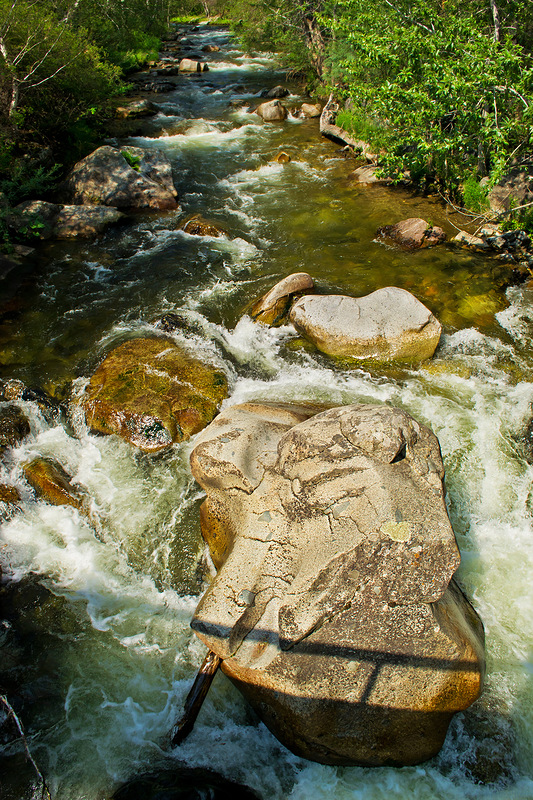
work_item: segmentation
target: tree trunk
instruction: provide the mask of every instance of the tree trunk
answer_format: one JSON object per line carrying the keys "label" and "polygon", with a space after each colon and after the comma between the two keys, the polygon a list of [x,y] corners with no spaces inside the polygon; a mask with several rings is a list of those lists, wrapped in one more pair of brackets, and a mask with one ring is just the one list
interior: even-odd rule
{"label": "tree trunk", "polygon": [[493,18],[494,36],[494,40],[499,43],[500,40],[500,27],[499,10],[495,0],[489,0],[491,8]]}
{"label": "tree trunk", "polygon": [[321,29],[312,14],[306,14],[303,19],[307,46],[310,52],[312,63],[319,77],[322,77],[325,47]]}
{"label": "tree trunk", "polygon": [[16,112],[18,108],[19,99],[22,82],[20,79],[13,77],[12,82],[12,86],[11,97],[8,116],[11,120]]}

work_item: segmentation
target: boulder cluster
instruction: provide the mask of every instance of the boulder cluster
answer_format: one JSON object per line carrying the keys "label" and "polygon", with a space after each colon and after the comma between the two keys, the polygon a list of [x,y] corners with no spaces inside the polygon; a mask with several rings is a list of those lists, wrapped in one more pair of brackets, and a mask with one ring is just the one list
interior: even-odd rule
{"label": "boulder cluster", "polygon": [[356,298],[343,295],[330,295],[308,294],[314,287],[313,279],[306,273],[295,273],[282,280],[254,304],[249,313],[253,320],[275,326],[287,320],[307,339],[326,355],[359,361],[368,360],[388,361],[392,360],[413,363],[420,362],[432,356],[440,339],[441,325],[434,315],[412,293],[397,287],[384,287],[364,297]]}

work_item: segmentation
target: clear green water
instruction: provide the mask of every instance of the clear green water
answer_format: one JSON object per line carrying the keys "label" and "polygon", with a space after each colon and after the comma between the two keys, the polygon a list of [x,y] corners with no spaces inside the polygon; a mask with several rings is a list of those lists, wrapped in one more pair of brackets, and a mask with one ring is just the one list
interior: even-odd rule
{"label": "clear green water", "polygon": [[[218,675],[191,737],[174,753],[168,748],[168,736],[204,652],[188,628],[201,589],[198,508],[202,497],[187,467],[192,441],[152,460],[117,439],[91,436],[75,414],[68,425],[49,424],[32,403],[23,403],[32,423],[32,436],[3,459],[1,479],[18,485],[23,495],[22,511],[0,527],[0,556],[6,576],[21,582],[2,599],[16,627],[2,629],[1,683],[20,711],[34,756],[45,774],[54,800],[101,800],[128,777],[164,762],[208,767],[251,786],[265,799],[485,798],[533,799],[532,468],[525,459],[524,438],[533,400],[531,289],[500,290],[506,269],[496,261],[445,247],[408,254],[374,240],[377,227],[408,216],[422,216],[450,232],[462,223],[435,204],[398,190],[356,187],[349,176],[354,166],[335,145],[320,138],[316,120],[268,124],[228,104],[284,80],[269,56],[243,56],[221,30],[192,32],[199,46],[208,41],[222,44],[209,73],[182,78],[174,93],[155,97],[161,112],[130,143],[164,149],[172,159],[182,211],[140,215],[94,244],[49,244],[37,272],[11,297],[8,280],[0,323],[0,372],[63,397],[81,392],[85,380],[108,348],[134,335],[153,332],[155,323],[164,313],[180,311],[188,323],[176,339],[222,365],[230,382],[228,405],[250,399],[317,401],[339,404],[361,401],[386,402],[403,407],[438,434],[446,467],[449,511],[463,556],[458,578],[486,623],[488,675],[483,699],[454,720],[441,754],[423,766],[400,769],[330,768],[300,760],[284,749],[256,719],[223,675]],[[300,269],[312,274],[321,290],[359,295],[390,284],[412,290],[442,320],[445,332],[435,358],[419,370],[344,370],[300,343],[290,327],[268,331],[243,315],[249,303],[282,277]],[[22,477],[21,464],[35,454],[55,457],[90,495],[99,533],[74,510],[37,503]],[[229,238],[191,237],[178,227],[193,212],[214,219],[228,231]],[[17,800],[15,760],[7,758],[3,785],[6,798]],[[287,166],[269,162],[282,148],[294,158]]]}

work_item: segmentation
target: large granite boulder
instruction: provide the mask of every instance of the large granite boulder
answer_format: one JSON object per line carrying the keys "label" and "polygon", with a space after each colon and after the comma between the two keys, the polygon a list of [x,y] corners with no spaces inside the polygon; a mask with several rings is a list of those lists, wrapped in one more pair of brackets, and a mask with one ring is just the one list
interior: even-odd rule
{"label": "large granite boulder", "polygon": [[320,350],[330,356],[346,357],[360,360],[369,359],[384,361],[394,360],[413,362],[422,361],[432,356],[440,339],[441,325],[429,309],[408,291],[395,287],[385,287],[359,299],[341,295],[306,295],[294,303],[290,312],[290,320],[298,331],[311,341]]}
{"label": "large granite boulder", "polygon": [[73,204],[102,205],[125,209],[172,209],[177,207],[177,193],[173,183],[171,165],[167,157],[159,150],[130,147],[117,148],[104,145],[76,164],[66,179],[65,188]]}
{"label": "large granite boulder", "polygon": [[292,301],[303,292],[314,289],[314,282],[310,274],[303,273],[294,273],[281,280],[264,295],[256,301],[249,312],[252,319],[273,326],[281,324],[286,316]]}
{"label": "large granite boulder", "polygon": [[484,669],[483,627],[478,617],[451,578],[459,563],[459,553],[444,503],[442,459],[435,434],[399,409],[361,404],[317,412],[317,408],[252,403],[229,408],[201,433],[191,456],[192,473],[207,493],[201,527],[219,572],[197,607],[192,626],[203,642],[223,659],[222,670],[238,686],[273,733],[296,754],[328,764],[413,764],[433,756],[440,749],[453,713],[470,705],[481,692]]}
{"label": "large granite boulder", "polygon": [[107,434],[116,433],[145,452],[155,452],[170,446],[174,442],[181,442],[200,430],[212,420],[227,392],[227,381],[223,372],[193,357],[170,339],[159,337],[149,337],[130,340],[113,349],[106,357],[91,378],[82,401],[87,423],[92,431]]}

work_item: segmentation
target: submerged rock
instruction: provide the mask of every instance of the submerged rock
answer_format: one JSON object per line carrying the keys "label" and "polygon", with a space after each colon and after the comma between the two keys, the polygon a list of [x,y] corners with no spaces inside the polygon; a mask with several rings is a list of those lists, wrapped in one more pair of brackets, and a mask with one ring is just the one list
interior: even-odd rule
{"label": "submerged rock", "polygon": [[65,188],[74,204],[103,205],[118,208],[141,209],[145,208],[170,209],[177,207],[177,193],[173,183],[171,164],[165,154],[157,150],[128,147],[116,148],[105,144],[76,164],[66,180]]}
{"label": "submerged rock", "polygon": [[112,796],[112,800],[245,800],[258,800],[258,796],[247,786],[243,786],[227,779],[210,770],[199,768],[192,768],[175,763],[171,768],[158,772],[150,773],[134,778],[118,789]]}
{"label": "submerged rock", "polygon": [[481,692],[484,670],[483,628],[478,616],[451,578],[459,564],[459,554],[444,502],[442,461],[436,436],[403,411],[385,406],[356,405],[314,413],[313,408],[252,403],[227,409],[200,436],[191,456],[192,473],[207,493],[201,527],[219,571],[195,612],[192,627],[208,647],[224,659],[222,667],[274,734],[297,755],[328,764],[413,764],[431,757],[441,748],[452,714],[470,705]]}
{"label": "submerged rock", "polygon": [[197,432],[212,420],[227,392],[227,380],[222,372],[193,357],[169,338],[149,337],[127,341],[110,352],[92,376],[82,400],[88,426],[95,432],[106,434],[116,433],[145,452],[155,452],[170,446],[174,442],[180,442]]}
{"label": "submerged rock", "polygon": [[294,303],[290,312],[290,319],[294,326],[320,350],[328,355],[358,359],[399,360],[414,362],[422,361],[432,356],[438,344],[441,332],[441,325],[431,312],[408,291],[395,287],[385,287],[361,298],[353,298],[342,295],[306,295]]}
{"label": "submerged rock", "polygon": [[265,122],[282,121],[286,119],[288,115],[288,111],[279,100],[273,100],[261,104],[255,109],[255,113],[259,115]]}
{"label": "submerged rock", "polygon": [[199,215],[195,215],[184,223],[181,227],[184,232],[194,235],[218,237],[227,235],[225,231],[220,227],[212,222],[207,220]]}
{"label": "submerged rock", "polygon": [[292,274],[281,280],[255,303],[249,312],[252,319],[270,325],[279,325],[285,319],[292,300],[303,292],[314,288],[314,281],[310,275],[302,272]]}
{"label": "submerged rock", "polygon": [[391,239],[401,246],[407,249],[420,249],[435,246],[445,241],[446,235],[444,231],[440,227],[431,225],[421,218],[411,218],[401,221],[393,225],[384,226],[378,229],[377,235]]}

